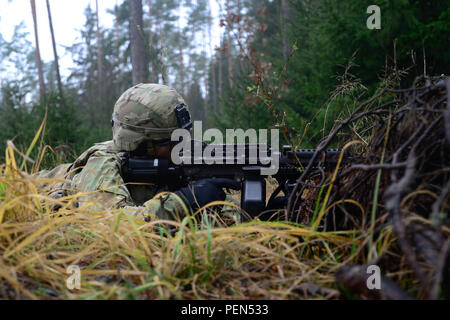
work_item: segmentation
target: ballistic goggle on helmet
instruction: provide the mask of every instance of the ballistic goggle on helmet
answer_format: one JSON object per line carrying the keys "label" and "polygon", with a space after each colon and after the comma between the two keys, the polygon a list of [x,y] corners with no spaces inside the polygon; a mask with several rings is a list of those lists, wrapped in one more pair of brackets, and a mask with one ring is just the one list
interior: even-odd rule
{"label": "ballistic goggle on helmet", "polygon": [[192,125],[189,110],[181,96],[173,89],[165,85],[157,84],[139,84],[130,88],[123,93],[115,104],[112,119],[113,140],[116,147],[123,151],[134,151],[144,141],[150,140],[163,142],[170,141],[171,135],[173,131],[179,128],[190,129]]}

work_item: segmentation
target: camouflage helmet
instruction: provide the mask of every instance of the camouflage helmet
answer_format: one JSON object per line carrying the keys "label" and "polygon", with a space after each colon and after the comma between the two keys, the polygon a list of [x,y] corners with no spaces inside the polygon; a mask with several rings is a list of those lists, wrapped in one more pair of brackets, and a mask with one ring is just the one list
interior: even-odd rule
{"label": "camouflage helmet", "polygon": [[130,88],[121,95],[115,104],[112,119],[114,145],[122,151],[135,151],[141,142],[149,140],[169,140],[173,131],[178,128],[189,128],[191,124],[189,112],[188,108],[185,104],[183,98],[173,89],[165,85],[157,84],[145,84],[141,83]]}

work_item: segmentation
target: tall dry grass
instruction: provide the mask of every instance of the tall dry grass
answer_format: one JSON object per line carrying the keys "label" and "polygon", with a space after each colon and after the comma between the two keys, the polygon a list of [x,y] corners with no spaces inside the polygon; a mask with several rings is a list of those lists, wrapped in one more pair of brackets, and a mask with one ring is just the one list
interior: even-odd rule
{"label": "tall dry grass", "polygon": [[[334,272],[344,261],[357,261],[360,257],[358,250],[365,236],[356,230],[333,232],[317,232],[314,228],[286,222],[268,222],[254,221],[227,227],[217,219],[212,219],[206,208],[179,221],[141,220],[125,209],[98,209],[95,194],[76,194],[55,200],[47,196],[48,188],[61,180],[36,178],[36,168],[28,157],[42,131],[42,125],[27,152],[23,155],[10,142],[6,151],[6,162],[0,166],[0,297],[10,299],[259,299],[337,298],[339,294],[334,283]],[[81,269],[81,288],[70,290],[66,284],[71,274],[67,268],[75,264]],[[81,195],[91,200],[81,207],[73,206]],[[18,159],[22,159],[22,164],[18,166]]]}

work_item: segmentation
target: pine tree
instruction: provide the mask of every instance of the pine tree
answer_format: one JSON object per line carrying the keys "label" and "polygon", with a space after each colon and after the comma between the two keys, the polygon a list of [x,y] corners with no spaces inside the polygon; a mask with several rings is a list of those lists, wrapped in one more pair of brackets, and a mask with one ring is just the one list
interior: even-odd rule
{"label": "pine tree", "polygon": [[42,100],[45,94],[45,85],[41,59],[40,55],[39,42],[37,23],[37,19],[36,10],[35,0],[30,0],[32,11],[34,27],[35,40],[36,50],[35,48],[36,56],[36,63],[38,70],[39,81],[40,95],[40,99]]}
{"label": "pine tree", "polygon": [[98,80],[99,100],[100,112],[104,112],[104,108],[105,102],[104,100],[103,71],[102,55],[101,40],[99,22],[99,13],[98,0],[96,0],[96,27],[97,49],[97,60],[98,76]]}
{"label": "pine tree", "polygon": [[212,100],[213,112],[217,110],[217,99],[216,76],[216,61],[214,57],[212,45],[212,22],[213,16],[212,18],[211,4],[209,0],[208,1],[208,33],[209,51],[210,63],[209,68],[211,71],[210,78],[212,83],[210,83],[209,87],[205,90],[208,90],[212,92]]}
{"label": "pine tree", "polygon": [[57,52],[55,38],[53,26],[51,13],[49,0],[46,0],[48,16],[50,30],[51,34],[52,44],[54,56],[54,64],[56,73],[58,88],[59,93],[60,97],[63,97],[63,88],[60,73],[58,58],[58,54]]}
{"label": "pine tree", "polygon": [[142,32],[143,28],[143,17],[142,0],[129,0],[130,9],[130,38],[131,52],[132,74],[132,81],[133,85],[135,84],[142,83],[147,81],[147,77],[148,69],[146,61],[146,57],[145,46]]}

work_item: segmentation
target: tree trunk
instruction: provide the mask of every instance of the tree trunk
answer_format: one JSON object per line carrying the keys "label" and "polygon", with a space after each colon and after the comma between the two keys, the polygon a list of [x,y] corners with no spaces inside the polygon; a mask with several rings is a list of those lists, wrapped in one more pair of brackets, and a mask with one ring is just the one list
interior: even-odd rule
{"label": "tree trunk", "polygon": [[[222,71],[223,65],[222,67],[223,62],[222,58],[223,58],[222,50],[223,46],[224,45],[222,41],[223,37],[222,38],[222,34],[219,30],[219,36],[220,42],[218,54],[218,94],[219,98],[222,98],[223,78],[223,69]],[[220,6],[220,1],[217,1],[219,5],[219,17],[223,19],[223,12],[221,4]]]}
{"label": "tree trunk", "polygon": [[[181,21],[181,15],[178,20],[178,30],[179,58],[179,69],[180,85],[181,95],[184,96],[185,94],[184,73],[184,63],[183,48],[182,33],[180,19]],[[182,2],[180,2],[180,12],[182,12]]]}
{"label": "tree trunk", "polygon": [[142,17],[143,13],[142,8],[142,0],[130,0],[130,32],[131,52],[132,74],[132,81],[133,85],[140,83],[143,83],[147,81],[147,74],[148,72],[146,62],[145,49],[144,40],[141,32],[143,24],[143,20]]}
{"label": "tree trunk", "polygon": [[103,74],[102,58],[101,49],[101,40],[99,24],[99,16],[98,11],[99,13],[98,4],[98,0],[96,0],[96,26],[97,48],[97,56],[98,78],[98,83],[99,97],[100,99],[99,103],[100,109],[103,113],[105,105],[104,95]]}
{"label": "tree trunk", "polygon": [[[238,41],[241,41],[241,32],[240,21],[242,20],[239,20],[238,24],[237,22],[237,35]],[[239,16],[240,18],[241,14],[241,4],[240,0],[237,0],[237,13]]]}
{"label": "tree trunk", "polygon": [[289,51],[287,38],[286,31],[286,24],[289,19],[289,5],[287,1],[285,0],[281,0],[281,11],[280,15],[281,21],[281,27],[282,43],[282,47],[283,59],[286,63],[288,57]]}
{"label": "tree trunk", "polygon": [[167,60],[167,55],[166,51],[167,49],[164,43],[163,38],[162,30],[163,30],[161,23],[159,26],[159,35],[161,50],[161,58],[159,62],[160,63],[161,75],[162,81],[164,85],[168,85],[169,78],[168,75],[168,70],[166,66],[168,65],[165,61],[166,58]]}
{"label": "tree trunk", "polygon": [[51,12],[50,7],[49,0],[46,1],[47,6],[48,16],[51,35],[53,49],[54,57],[55,68],[56,74],[59,93],[59,94],[62,99],[63,95],[63,91],[60,73],[59,66],[58,57],[55,40],[54,31],[52,21]]}
{"label": "tree trunk", "polygon": [[115,47],[116,53],[116,61],[117,67],[120,63],[120,53],[119,55],[120,49],[120,41],[119,22],[119,12],[118,14],[119,8],[118,10],[117,0],[116,0],[115,11],[115,43],[116,49]]}
{"label": "tree trunk", "polygon": [[205,109],[204,107],[205,113],[205,119],[208,120],[209,106],[209,101],[208,82],[208,65],[207,61],[208,61],[206,53],[206,38],[205,31],[202,32],[202,36],[204,47],[205,56],[204,65],[204,78],[205,96],[204,103]]}
{"label": "tree trunk", "polygon": [[179,67],[180,87],[180,92],[183,97],[185,93],[184,74],[184,66],[183,51],[182,38],[181,29],[179,32]]}
{"label": "tree trunk", "polygon": [[[189,46],[189,51],[188,55],[189,59],[187,70],[187,74],[193,74],[193,72],[191,71],[193,67],[192,48],[193,48],[192,44],[194,43],[195,37],[195,28],[193,24],[192,23],[190,30],[190,38],[188,38]],[[191,78],[187,80],[188,84],[187,85],[189,91],[195,81],[195,80],[193,76]]]}
{"label": "tree trunk", "polygon": [[36,11],[35,0],[30,0],[32,11],[34,25],[34,29],[36,46],[36,51],[35,49],[36,57],[36,62],[38,70],[39,81],[40,93],[40,100],[42,100],[45,94],[45,85],[40,55],[39,42],[38,35],[37,22]]}
{"label": "tree trunk", "polygon": [[209,11],[208,20],[208,28],[209,46],[209,50],[211,62],[210,64],[212,83],[212,100],[213,110],[217,110],[217,99],[216,82],[216,78],[215,67],[216,65],[213,52],[212,43],[212,14],[210,2],[208,0],[208,13]]}
{"label": "tree trunk", "polygon": [[[149,25],[149,47],[151,52],[154,52],[153,43],[153,23],[152,25],[153,20],[152,13],[152,9],[151,0],[147,0],[149,9],[148,13]],[[155,83],[156,81],[154,64],[152,63],[150,79],[152,83]]]}
{"label": "tree trunk", "polygon": [[[219,51],[218,66],[218,90],[219,98],[222,98],[223,88],[223,69],[222,71],[223,65],[223,55],[221,50]],[[222,48],[222,42],[221,40],[220,48]]]}
{"label": "tree trunk", "polygon": [[[228,71],[229,89],[231,90],[233,86],[233,82],[232,79],[233,75],[232,54],[231,50],[232,42],[230,32],[231,32],[230,28],[229,21],[228,21],[227,26],[227,51]],[[231,15],[229,3],[229,0],[227,0],[226,3],[226,7],[227,21],[228,19],[229,20]]]}

